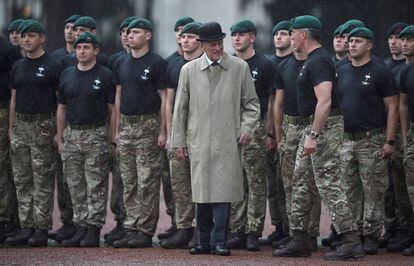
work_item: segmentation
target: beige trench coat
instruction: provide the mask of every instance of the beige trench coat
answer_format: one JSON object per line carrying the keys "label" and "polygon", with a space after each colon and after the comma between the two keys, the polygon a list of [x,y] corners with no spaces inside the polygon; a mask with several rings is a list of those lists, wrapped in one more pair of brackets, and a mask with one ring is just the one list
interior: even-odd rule
{"label": "beige trench coat", "polygon": [[[172,147],[187,147],[189,153],[191,168],[192,196],[193,201],[197,203],[232,202],[241,201],[244,195],[241,156],[241,148],[238,144],[238,138],[242,132],[252,137],[257,122],[260,116],[259,103],[249,69],[248,64],[244,61],[236,57],[230,56],[224,53],[219,66],[209,66],[205,55],[186,64],[181,70],[174,110],[171,141]],[[211,74],[212,69],[216,75]]]}

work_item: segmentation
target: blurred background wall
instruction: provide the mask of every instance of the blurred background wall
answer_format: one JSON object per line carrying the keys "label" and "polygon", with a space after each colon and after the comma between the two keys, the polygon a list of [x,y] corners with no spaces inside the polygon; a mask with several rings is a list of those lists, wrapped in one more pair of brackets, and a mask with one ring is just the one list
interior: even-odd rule
{"label": "blurred background wall", "polygon": [[[376,38],[374,53],[382,57],[388,56],[385,34],[387,28],[395,22],[402,21],[412,24],[414,23],[414,0],[351,0],[346,1],[340,0],[237,0],[0,0],[0,28],[2,35],[6,36],[9,22],[17,18],[31,18],[39,20],[44,24],[47,30],[47,50],[51,51],[63,46],[63,22],[69,15],[77,13],[94,17],[98,23],[98,33],[103,45],[103,51],[109,55],[121,49],[119,41],[118,26],[123,19],[129,16],[134,15],[150,19],[154,25],[154,38],[152,44],[153,50],[163,56],[167,56],[175,50],[175,42],[173,29],[175,21],[182,16],[190,16],[200,22],[217,21],[222,25],[224,31],[229,35],[229,28],[235,22],[241,19],[250,19],[255,22],[258,28],[258,39],[256,45],[256,50],[267,54],[274,52],[271,30],[275,23],[281,20],[286,20],[299,15],[308,14],[315,15],[322,21],[324,29],[323,44],[331,50],[332,33],[337,26],[349,19],[359,19],[365,22],[366,26],[373,30]],[[232,52],[230,38],[226,38],[225,47],[226,51]]]}

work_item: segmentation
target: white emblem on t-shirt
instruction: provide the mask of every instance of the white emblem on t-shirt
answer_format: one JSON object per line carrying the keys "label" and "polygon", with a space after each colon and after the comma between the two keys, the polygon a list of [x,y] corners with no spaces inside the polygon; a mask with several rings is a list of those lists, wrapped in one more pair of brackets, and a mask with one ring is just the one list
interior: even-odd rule
{"label": "white emblem on t-shirt", "polygon": [[300,72],[299,76],[302,76],[303,74],[304,69],[305,70],[306,65],[305,63],[302,67],[302,68]]}
{"label": "white emblem on t-shirt", "polygon": [[362,83],[364,86],[368,86],[370,84],[369,80],[371,79],[370,72],[369,73],[365,75],[365,79],[366,80],[362,81]]}
{"label": "white emblem on t-shirt", "polygon": [[93,89],[98,90],[101,88],[101,82],[99,77],[94,80],[94,84],[92,86]]}
{"label": "white emblem on t-shirt", "polygon": [[256,77],[258,74],[257,66],[252,72],[252,78],[255,83],[257,81]]}
{"label": "white emblem on t-shirt", "polygon": [[148,66],[144,71],[144,75],[141,75],[141,79],[143,80],[147,80],[149,79],[148,75],[150,74],[150,67]]}
{"label": "white emblem on t-shirt", "polygon": [[42,72],[45,70],[43,66],[44,65],[42,65],[38,67],[38,72],[35,73],[37,77],[43,77],[46,75]]}

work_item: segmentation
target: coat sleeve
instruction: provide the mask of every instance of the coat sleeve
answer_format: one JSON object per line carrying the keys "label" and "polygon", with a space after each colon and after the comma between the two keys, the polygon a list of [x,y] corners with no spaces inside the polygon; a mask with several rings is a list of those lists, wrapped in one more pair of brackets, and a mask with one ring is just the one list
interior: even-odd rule
{"label": "coat sleeve", "polygon": [[246,63],[244,74],[242,86],[241,91],[241,132],[250,136],[254,133],[257,122],[260,117],[260,106],[259,102],[251,76],[248,65]]}
{"label": "coat sleeve", "polygon": [[189,101],[190,97],[189,92],[189,72],[187,68],[183,68],[180,73],[176,96],[175,101],[174,111],[172,124],[171,143],[171,147],[187,147],[187,128],[189,108]]}

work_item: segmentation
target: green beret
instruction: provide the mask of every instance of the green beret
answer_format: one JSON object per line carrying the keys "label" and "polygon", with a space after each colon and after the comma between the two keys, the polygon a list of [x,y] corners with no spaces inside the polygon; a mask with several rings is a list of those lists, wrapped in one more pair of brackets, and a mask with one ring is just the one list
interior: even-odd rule
{"label": "green beret", "polygon": [[185,25],[180,32],[180,36],[187,33],[188,34],[192,34],[199,35],[199,28],[201,27],[202,23],[198,22],[192,22]]}
{"label": "green beret", "polygon": [[20,26],[22,27],[19,27],[20,33],[22,34],[30,32],[45,33],[45,29],[44,28],[38,21],[32,20],[25,20]]}
{"label": "green beret", "polygon": [[8,29],[8,31],[9,33],[13,31],[17,31],[20,25],[20,24],[24,22],[24,19],[17,19],[13,21],[9,24]]}
{"label": "green beret", "polygon": [[80,26],[91,29],[96,29],[97,25],[96,26],[96,22],[92,17],[88,16],[84,16],[79,18],[75,21],[73,28],[75,28],[74,29]]}
{"label": "green beret", "polygon": [[342,25],[341,25],[337,27],[333,33],[333,37],[336,37],[334,36],[340,35],[340,31],[342,27]]}
{"label": "green beret", "polygon": [[127,18],[122,21],[119,27],[120,32],[123,28],[128,27],[128,26],[130,23],[131,22],[134,20],[140,18],[136,16],[131,16]]}
{"label": "green beret", "polygon": [[128,32],[133,28],[138,28],[146,30],[152,31],[152,23],[148,20],[144,18],[140,18],[132,20],[128,26]]}
{"label": "green beret", "polygon": [[75,21],[82,17],[82,16],[78,14],[74,14],[70,16],[64,21],[64,25],[66,25],[68,23],[75,23]]}
{"label": "green beret", "polygon": [[231,26],[230,30],[231,32],[231,34],[239,32],[239,33],[246,32],[250,32],[255,31],[257,30],[255,24],[250,20],[242,20],[238,22],[237,22]]}
{"label": "green beret", "polygon": [[21,31],[23,28],[25,23],[28,22],[36,22],[35,20],[31,19],[27,19],[23,20],[18,27],[17,31],[20,33],[21,33]]}
{"label": "green beret", "polygon": [[290,21],[281,21],[275,25],[272,30],[272,35],[274,35],[280,30],[285,30],[289,31],[292,25],[291,25]]}
{"label": "green beret", "polygon": [[291,23],[291,28],[294,29],[301,29],[305,28],[318,29],[322,29],[322,24],[319,19],[314,16],[308,15],[302,15],[304,16],[299,16],[294,18],[290,21]]}
{"label": "green beret", "polygon": [[363,27],[356,27],[358,28],[354,28],[349,34],[348,38],[349,40],[353,37],[359,37],[371,40],[372,41],[374,41],[374,36],[371,30],[367,28]]}
{"label": "green beret", "polygon": [[99,42],[97,36],[89,32],[85,32],[82,34],[77,38],[76,39],[74,43],[74,47],[75,47],[80,43],[90,43],[99,45]]}
{"label": "green beret", "polygon": [[190,17],[186,16],[184,17],[183,17],[177,20],[174,27],[174,31],[177,31],[178,27],[183,26],[184,26],[189,23],[194,22],[194,19]]}
{"label": "green beret", "polygon": [[341,35],[345,34],[349,34],[352,30],[358,27],[363,27],[365,26],[363,22],[359,20],[353,19],[354,20],[350,20],[344,23],[341,28],[339,34]]}
{"label": "green beret", "polygon": [[401,32],[399,36],[401,37],[399,38],[406,37],[414,37],[414,25],[410,25],[406,27],[401,31]]}

